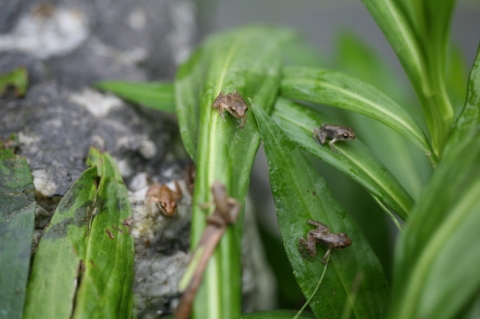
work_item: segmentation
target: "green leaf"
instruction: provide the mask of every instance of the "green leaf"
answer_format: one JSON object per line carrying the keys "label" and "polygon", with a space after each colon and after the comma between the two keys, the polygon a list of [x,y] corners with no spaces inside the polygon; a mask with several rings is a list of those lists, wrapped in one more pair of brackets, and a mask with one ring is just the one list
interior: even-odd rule
{"label": "green leaf", "polygon": [[442,159],[429,184],[413,211],[405,231],[401,236],[395,261],[394,294],[390,318],[463,318],[472,316],[472,311],[478,310],[478,293],[480,289],[480,278],[477,273],[480,262],[480,241],[478,235],[478,226],[480,222],[480,168],[480,141],[478,137],[480,130],[479,112],[480,108],[479,86],[480,82],[480,52],[472,68],[468,85],[466,105],[457,122]]}
{"label": "green leaf", "polygon": [[12,86],[15,87],[15,92],[18,97],[22,97],[25,95],[28,84],[28,74],[26,69],[22,67],[15,69],[9,73],[5,74],[0,74],[0,95],[3,94],[8,86]]}
{"label": "green leaf", "polygon": [[97,211],[91,225],[88,246],[85,255],[85,272],[82,277],[82,282],[77,294],[74,319],[87,318],[121,318],[130,319],[133,305],[134,249],[134,240],[130,233],[129,228],[125,223],[132,216],[127,189],[113,159],[106,153],[102,153],[91,147],[88,163],[90,165],[96,165],[100,179],[96,200]]}
{"label": "green leaf", "polygon": [[[431,165],[419,149],[402,136],[380,123],[354,112],[347,112],[346,116],[349,124],[354,128],[356,133],[375,155],[381,161],[387,166],[392,173],[414,198],[418,198],[424,186],[424,182],[430,177]],[[392,75],[395,71],[369,45],[356,34],[343,32],[338,39],[338,47],[335,54],[336,58],[335,68],[350,75],[358,78],[380,89],[402,105],[419,123],[422,127],[426,127],[421,111],[416,102],[411,100],[411,93],[405,87],[404,83]],[[385,149],[390,150],[385,153]]]}
{"label": "green leaf", "polygon": [[[241,315],[239,319],[291,319],[295,316],[296,312],[292,310],[276,310],[272,311],[268,311],[260,312],[245,314]],[[314,314],[310,312],[305,312],[298,318],[301,319],[314,319],[316,318]]]}
{"label": "green leaf", "polygon": [[453,111],[445,89],[445,57],[447,46],[450,18],[452,11],[454,0],[439,1],[415,1],[375,0],[362,0],[381,29],[397,55],[412,83],[421,102],[422,107],[432,138],[432,145],[436,155],[440,155],[447,138],[453,117]]}
{"label": "green leaf", "polygon": [[36,254],[28,287],[25,318],[130,318],[133,298],[132,292],[133,280],[133,239],[127,226],[122,225],[131,215],[127,191],[111,157],[91,148],[89,163],[96,166],[86,170],[61,200],[52,219],[41,240]]}
{"label": "green leaf", "polygon": [[[334,251],[330,259],[329,266],[320,290],[310,305],[317,318],[340,318],[347,302],[352,309],[352,313],[355,318],[384,318],[389,297],[389,288],[382,269],[378,260],[358,227],[334,199],[325,182],[316,172],[297,146],[287,138],[278,125],[260,108],[254,106],[253,109],[262,138],[269,165],[269,175],[277,211],[277,218],[288,258],[293,267],[296,279],[306,297],[310,297],[324,268],[318,265],[325,249],[318,247],[318,255],[312,260],[303,259],[299,250],[299,239],[305,236],[312,228],[307,223],[308,218],[327,224],[333,233],[344,232],[353,240],[352,246],[342,251]],[[355,293],[352,288],[358,281],[357,276],[363,276],[354,302],[348,297]]]}
{"label": "green leaf", "polygon": [[28,286],[24,318],[41,318],[64,319],[71,318],[73,309],[75,292],[81,278],[81,263],[85,264],[85,255],[88,243],[88,226],[93,213],[96,189],[95,181],[97,177],[97,168],[90,168],[83,173],[61,200],[39,244],[38,249],[35,255]]}
{"label": "green leaf", "polygon": [[[201,49],[205,54],[204,58],[198,57],[203,53],[197,53],[184,69],[186,73],[177,76],[176,91],[177,97],[184,94],[186,103],[181,102],[177,99],[179,120],[185,145],[190,145],[189,154],[195,154],[194,138],[199,140],[195,158],[197,167],[192,218],[192,249],[196,246],[205,226],[205,212],[200,209],[199,204],[211,201],[212,197],[210,188],[216,179],[227,186],[228,195],[243,203],[247,192],[251,168],[260,142],[260,138],[251,111],[247,111],[247,119],[244,128],[238,128],[238,120],[226,112],[224,121],[212,106],[215,99],[222,91],[227,94],[237,90],[247,102],[249,98],[255,98],[267,111],[272,108],[278,89],[280,77],[281,53],[275,40],[280,38],[272,30],[256,27],[249,27],[220,34],[207,40]],[[194,306],[194,318],[236,318],[240,315],[241,291],[241,262],[240,258],[241,222],[237,222],[233,227],[229,227],[220,243],[207,268],[203,283],[197,294]],[[199,104],[199,125],[183,126],[194,121],[185,117],[195,118],[195,103]],[[194,74],[204,69],[205,76],[198,77]],[[195,92],[200,87],[200,102],[195,102],[198,96]]]}
{"label": "green leaf", "polygon": [[102,90],[110,92],[121,97],[130,102],[148,107],[157,110],[171,113],[175,112],[174,88],[172,83],[164,82],[147,82],[143,83],[137,82],[113,81],[104,81],[95,83],[95,87]]}
{"label": "green leaf", "polygon": [[0,319],[19,319],[23,317],[23,309],[30,263],[31,245],[34,227],[35,201],[34,188],[29,167],[25,158],[16,157],[9,149],[0,149]]}
{"label": "green leaf", "polygon": [[196,160],[197,148],[199,105],[200,91],[202,87],[207,67],[209,63],[207,59],[209,56],[208,52],[204,53],[209,47],[207,44],[207,48],[198,48],[190,58],[178,68],[174,84],[175,92],[176,111],[178,118],[179,128],[183,143],[187,152],[194,161]]}
{"label": "green leaf", "polygon": [[447,150],[464,140],[473,133],[475,129],[480,123],[480,78],[480,46],[479,46],[474,64],[470,72],[468,85],[467,86],[467,96],[464,107],[456,121],[447,145]]}
{"label": "green leaf", "polygon": [[415,119],[396,103],[380,91],[372,86],[359,80],[338,72],[316,68],[310,68],[290,66],[284,68],[283,78],[281,84],[281,94],[286,97],[293,99],[297,99],[316,103],[325,104],[357,112],[365,115],[381,122],[406,137],[422,149],[426,155],[434,157],[431,153],[429,143],[425,135]]}
{"label": "green leaf", "polygon": [[284,99],[278,99],[272,117],[290,138],[305,150],[331,165],[341,171],[360,184],[375,197],[379,198],[382,202],[397,213],[402,219],[406,219],[413,204],[413,200],[394,177],[390,173],[369,151],[362,143],[358,141],[340,142],[335,144],[338,154],[330,150],[329,146],[321,147],[316,143],[312,137],[314,127],[320,127],[322,123],[332,123],[324,114],[309,108]]}

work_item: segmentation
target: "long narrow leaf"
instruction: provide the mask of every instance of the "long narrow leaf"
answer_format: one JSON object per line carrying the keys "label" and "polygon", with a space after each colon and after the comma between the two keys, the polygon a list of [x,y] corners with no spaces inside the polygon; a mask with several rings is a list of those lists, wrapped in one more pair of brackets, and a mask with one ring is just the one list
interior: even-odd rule
{"label": "long narrow leaf", "polygon": [[9,149],[0,149],[0,319],[19,319],[23,317],[23,308],[25,299],[27,282],[29,271],[32,238],[34,226],[35,203],[34,190],[31,173],[26,158],[16,157]]}
{"label": "long narrow leaf", "polygon": [[[389,0],[362,0],[381,29],[397,55],[412,83],[421,101],[422,108],[432,137],[432,146],[436,155],[440,155],[449,133],[449,127],[453,118],[453,111],[446,93],[444,80],[446,43],[448,36],[448,27],[454,0],[442,1],[441,5],[436,1],[418,1],[414,2]],[[426,12],[421,11],[427,6]]]}
{"label": "long narrow leaf", "polygon": [[[384,318],[389,297],[389,289],[379,262],[360,230],[333,197],[322,177],[319,176],[297,146],[287,138],[279,126],[259,107],[254,107],[255,116],[261,133],[269,165],[269,175],[277,211],[277,218],[288,258],[293,267],[295,277],[305,296],[309,297],[314,290],[323,268],[319,266],[320,258],[326,250],[319,248],[317,257],[312,260],[303,259],[299,250],[299,239],[306,236],[311,227],[306,223],[309,218],[329,225],[332,232],[344,232],[352,239],[353,244],[345,250],[333,252],[329,264],[322,286],[310,305],[317,318],[340,318],[345,306],[351,307],[353,318]],[[349,298],[354,283],[358,285],[358,276],[364,278],[360,281],[355,301]]]}
{"label": "long narrow leaf", "polygon": [[103,90],[111,92],[131,102],[164,112],[174,112],[175,110],[174,92],[172,83],[164,82],[150,82],[142,83],[119,81],[103,81],[95,84],[96,87]]}
{"label": "long narrow leaf", "polygon": [[477,273],[480,262],[480,241],[478,235],[478,225],[480,225],[480,171],[480,141],[478,137],[480,130],[479,120],[480,100],[478,93],[480,81],[480,58],[478,54],[469,79],[466,105],[457,123],[442,160],[426,190],[416,206],[400,241],[396,258],[393,305],[389,318],[460,318],[471,309],[475,309],[480,287],[480,278]]}
{"label": "long narrow leaf", "polygon": [[[222,91],[227,94],[237,90],[247,102],[250,97],[258,100],[267,110],[271,109],[278,90],[280,77],[281,55],[279,47],[274,39],[279,39],[277,31],[260,28],[250,27],[224,33],[209,39],[202,47],[203,52],[210,52],[202,58],[196,55],[182,67],[176,81],[177,111],[184,141],[190,148],[189,152],[195,160],[197,165],[196,183],[193,202],[192,231],[192,248],[196,246],[205,226],[206,213],[199,208],[198,204],[210,201],[212,197],[210,189],[214,181],[218,180],[227,186],[228,195],[243,204],[248,187],[251,167],[259,145],[260,139],[253,116],[250,109],[247,113],[246,125],[242,128],[238,127],[238,120],[226,112],[224,121],[212,106],[215,99]],[[240,243],[241,221],[225,233],[206,271],[204,282],[197,295],[194,307],[194,318],[237,318],[240,313],[241,290],[240,275]],[[199,122],[195,116],[197,103],[199,107]],[[179,96],[186,96],[181,102]],[[195,75],[205,73],[202,77]],[[198,139],[198,145],[193,141]],[[199,97],[201,102],[196,102]],[[196,96],[198,89],[200,94]]]}
{"label": "long narrow leaf", "polygon": [[338,72],[329,70],[291,66],[284,68],[284,76],[281,83],[281,94],[287,98],[302,100],[321,104],[325,104],[357,112],[377,120],[403,135],[422,149],[426,155],[431,156],[434,161],[436,159],[431,152],[428,140],[420,127],[413,117],[412,117],[396,103],[380,91],[372,86],[359,80]]}
{"label": "long narrow leaf", "polygon": [[331,123],[326,116],[321,113],[287,100],[283,99],[279,99],[276,104],[272,117],[291,139],[304,149],[319,158],[338,169],[360,184],[374,196],[378,198],[385,204],[396,212],[402,219],[406,219],[413,204],[413,200],[394,177],[390,173],[369,151],[361,142],[357,141],[336,144],[336,148],[340,154],[333,153],[327,146],[321,147],[316,143],[312,137],[312,132],[315,127],[320,127],[322,123]]}

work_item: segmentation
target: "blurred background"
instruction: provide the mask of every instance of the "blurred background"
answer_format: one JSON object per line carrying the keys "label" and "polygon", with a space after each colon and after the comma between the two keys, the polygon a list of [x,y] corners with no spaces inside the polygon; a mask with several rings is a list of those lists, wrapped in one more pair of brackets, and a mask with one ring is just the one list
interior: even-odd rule
{"label": "blurred background", "polygon": [[[412,113],[425,128],[416,97],[400,64],[389,44],[361,1],[341,0],[334,1],[324,0],[245,0],[241,1],[229,0],[217,1],[199,0],[201,22],[208,33],[250,24],[271,24],[291,27],[297,30],[303,39],[303,43],[286,50],[287,60],[291,63],[333,68],[360,78],[380,88]],[[355,129],[358,138],[368,145],[374,153],[402,183],[415,200],[431,174],[431,168],[425,156],[400,135],[361,115],[344,112],[325,106],[313,106],[319,108],[341,125],[350,125]],[[256,209],[256,215],[266,254],[277,280],[278,289],[277,300],[279,308],[299,308],[304,300],[296,284],[284,252],[275,217],[275,209],[268,182],[268,167],[261,147],[252,173],[250,194]],[[365,190],[333,168],[315,159],[311,159],[343,206],[359,223],[385,269],[387,276],[391,280],[394,247],[397,231],[392,222]],[[480,2],[471,0],[458,1],[451,23],[451,49],[448,71],[450,97],[457,115],[463,104],[466,80],[480,41]]]}

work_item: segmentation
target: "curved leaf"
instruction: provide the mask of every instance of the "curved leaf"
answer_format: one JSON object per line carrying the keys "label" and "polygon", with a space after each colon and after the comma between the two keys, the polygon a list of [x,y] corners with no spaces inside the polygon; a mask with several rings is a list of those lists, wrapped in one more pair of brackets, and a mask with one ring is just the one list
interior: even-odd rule
{"label": "curved leaf", "polygon": [[321,113],[287,100],[283,99],[278,99],[272,117],[290,138],[305,150],[338,169],[363,186],[369,192],[398,214],[402,219],[406,219],[413,204],[413,200],[394,177],[390,173],[369,151],[360,141],[354,141],[335,144],[338,154],[330,150],[328,146],[321,147],[316,143],[312,137],[312,132],[315,127],[320,127],[322,123],[331,123],[326,116]]}
{"label": "curved leaf", "polygon": [[480,262],[480,240],[478,234],[478,225],[480,225],[480,180],[480,141],[478,137],[480,130],[479,112],[480,108],[479,86],[480,82],[480,55],[478,55],[469,78],[466,105],[459,118],[441,162],[434,174],[429,185],[418,202],[400,240],[396,257],[396,264],[394,280],[394,295],[390,318],[460,318],[471,309],[479,309],[474,304],[477,300],[480,289],[480,278],[477,273]]}
{"label": "curved leaf", "polygon": [[360,113],[379,121],[406,137],[422,149],[426,155],[434,157],[431,153],[429,144],[427,138],[418,124],[408,113],[395,102],[380,91],[367,83],[341,73],[334,71],[316,68],[311,68],[291,66],[284,67],[283,78],[281,84],[281,94],[285,97],[338,107]]}
{"label": "curved leaf", "polygon": [[454,0],[442,1],[440,5],[437,1],[419,1],[415,2],[388,0],[361,0],[365,5],[387,38],[403,66],[413,85],[422,103],[422,107],[432,138],[432,146],[437,156],[441,153],[449,132],[449,127],[453,118],[453,110],[447,95],[444,82],[445,70],[445,56],[447,45],[450,18]]}
{"label": "curved leaf", "polygon": [[[318,255],[312,260],[303,259],[298,248],[299,239],[305,236],[312,228],[307,223],[308,218],[328,224],[332,232],[345,232],[353,241],[353,245],[343,251],[333,251],[321,289],[310,305],[317,318],[340,318],[344,307],[351,307],[353,318],[384,318],[389,297],[389,289],[382,269],[378,260],[358,227],[334,199],[323,178],[319,176],[297,146],[288,139],[278,125],[259,107],[253,107],[255,115],[262,138],[269,165],[269,175],[277,211],[277,218],[284,242],[287,255],[293,267],[296,279],[306,298],[311,295],[323,270],[318,264],[325,248],[318,248]],[[353,291],[354,284],[359,286],[357,291]],[[349,297],[356,293],[355,301]],[[359,284],[358,276],[363,277]]]}
{"label": "curved leaf", "polygon": [[22,319],[29,271],[32,239],[34,227],[35,211],[36,207],[33,182],[31,173],[26,159],[15,156],[10,149],[0,149],[0,319]]}
{"label": "curved leaf", "polygon": [[[204,54],[193,55],[195,60],[187,62],[184,72],[177,76],[176,91],[179,120],[185,144],[189,143],[197,165],[192,218],[192,248],[196,246],[205,226],[205,212],[197,205],[211,201],[212,197],[210,189],[214,181],[218,180],[227,186],[228,195],[243,203],[247,192],[251,168],[260,142],[260,137],[250,110],[247,111],[246,125],[242,128],[238,128],[238,120],[226,112],[224,121],[220,116],[218,111],[212,107],[214,100],[222,91],[227,94],[237,90],[247,102],[249,98],[257,99],[267,111],[272,108],[278,89],[280,79],[281,53],[275,39],[279,39],[271,29],[249,27],[221,34],[208,40],[202,47]],[[227,230],[207,268],[202,286],[199,290],[194,305],[194,318],[236,318],[240,315],[241,291],[241,263],[240,259],[241,221]],[[195,108],[198,103],[200,120],[195,118]],[[199,88],[200,101],[195,100]],[[186,98],[182,101],[177,98],[185,94]],[[196,145],[194,139],[199,139]]]}
{"label": "curved leaf", "polygon": [[157,110],[171,113],[175,111],[174,91],[172,83],[166,82],[136,82],[114,81],[104,81],[95,83],[95,87],[104,91],[108,91],[125,99],[133,103],[145,106]]}

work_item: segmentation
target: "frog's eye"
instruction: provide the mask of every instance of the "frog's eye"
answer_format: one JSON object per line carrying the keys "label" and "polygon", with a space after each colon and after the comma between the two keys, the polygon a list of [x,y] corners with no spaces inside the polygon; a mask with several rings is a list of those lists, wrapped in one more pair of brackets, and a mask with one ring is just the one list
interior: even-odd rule
{"label": "frog's eye", "polygon": [[346,133],[345,133],[342,135],[346,138],[348,138],[350,136]]}
{"label": "frog's eye", "polygon": [[341,247],[342,249],[348,247],[345,245],[341,245]]}

